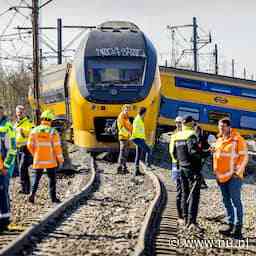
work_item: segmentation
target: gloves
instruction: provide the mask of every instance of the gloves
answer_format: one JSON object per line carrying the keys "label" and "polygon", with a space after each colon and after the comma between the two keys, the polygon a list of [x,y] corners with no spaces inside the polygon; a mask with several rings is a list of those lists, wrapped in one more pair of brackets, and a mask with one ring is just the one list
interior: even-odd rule
{"label": "gloves", "polygon": [[178,178],[180,177],[180,170],[178,169],[176,164],[172,164],[171,176],[171,180],[176,183]]}

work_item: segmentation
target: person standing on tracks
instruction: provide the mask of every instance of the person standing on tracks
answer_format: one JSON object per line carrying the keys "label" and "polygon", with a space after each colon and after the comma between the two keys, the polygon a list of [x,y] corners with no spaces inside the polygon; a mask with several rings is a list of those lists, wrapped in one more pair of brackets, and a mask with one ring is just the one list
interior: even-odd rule
{"label": "person standing on tracks", "polygon": [[117,119],[118,134],[118,138],[120,146],[120,150],[119,155],[117,173],[119,174],[123,174],[128,173],[128,170],[126,165],[127,159],[129,153],[128,149],[129,145],[129,140],[131,136],[132,132],[132,125],[129,120],[129,112],[131,108],[130,105],[125,105],[122,107],[122,111],[119,115]]}
{"label": "person standing on tracks", "polygon": [[181,200],[182,196],[181,181],[181,177],[179,168],[178,163],[176,158],[174,157],[173,152],[174,143],[176,138],[176,134],[181,131],[182,131],[182,121],[183,121],[182,117],[179,116],[175,118],[176,129],[173,134],[172,134],[170,139],[169,150],[172,161],[172,171],[171,176],[172,174],[172,179],[176,184],[176,204],[178,216],[178,224],[181,225],[184,223],[184,219],[183,218]]}
{"label": "person standing on tracks", "polygon": [[18,163],[21,185],[21,189],[20,193],[27,194],[31,193],[30,192],[30,184],[29,167],[33,162],[33,158],[26,146],[29,134],[32,129],[34,125],[33,124],[26,115],[24,106],[20,105],[19,104],[16,108],[16,121],[14,126],[16,134],[16,141],[18,153]]}
{"label": "person standing on tracks", "polygon": [[51,201],[54,203],[59,203],[60,201],[56,196],[56,168],[64,162],[62,151],[61,143],[59,135],[56,129],[50,126],[54,118],[54,114],[49,110],[45,110],[41,115],[41,124],[33,129],[30,134],[28,140],[27,146],[29,150],[33,157],[33,163],[32,186],[32,192],[29,198],[29,202],[34,203],[36,193],[38,188],[39,182],[42,176],[44,169],[46,169],[49,180],[49,186]]}
{"label": "person standing on tracks", "polygon": [[[218,138],[213,149],[213,159],[214,171],[219,186],[222,194],[223,202],[226,212],[227,216],[228,226],[219,230],[220,233],[226,236],[232,237],[236,239],[242,239],[243,212],[243,208],[241,200],[241,189],[243,176],[246,166],[248,162],[248,152],[247,145],[245,141],[238,132],[231,128],[231,124],[229,119],[225,118],[219,121],[218,125],[219,131]],[[235,223],[235,212],[237,217]]]}
{"label": "person standing on tracks", "polygon": [[194,124],[194,120],[191,115],[184,118],[183,123],[182,131],[176,132],[172,155],[178,160],[181,177],[182,201],[182,211],[185,222],[187,227],[192,230],[201,231],[196,222],[198,211],[199,201],[200,197],[201,175],[201,160],[200,149],[198,145],[198,140],[194,129],[193,128]]}
{"label": "person standing on tracks", "polygon": [[7,116],[4,115],[4,108],[0,105],[0,232],[6,229],[10,222],[10,210],[9,187],[9,179],[12,175],[12,172],[14,168],[16,155],[16,150],[15,133],[12,124],[8,120]]}
{"label": "person standing on tracks", "polygon": [[[198,139],[198,143],[200,150],[201,148],[202,164],[202,168],[207,159],[211,154],[209,150],[210,146],[208,143],[207,136],[207,135],[199,125],[198,123],[195,123],[194,128]],[[201,174],[201,189],[207,189],[208,187],[208,186],[202,173]]]}
{"label": "person standing on tracks", "polygon": [[144,122],[144,118],[146,113],[146,109],[145,107],[141,107],[138,112],[138,113],[133,122],[133,126],[131,139],[136,146],[135,166],[135,170],[134,175],[136,176],[140,174],[139,163],[141,157],[143,153],[146,153],[146,164],[149,168],[150,167],[151,161],[151,151],[150,147],[146,144],[145,139],[146,139]]}

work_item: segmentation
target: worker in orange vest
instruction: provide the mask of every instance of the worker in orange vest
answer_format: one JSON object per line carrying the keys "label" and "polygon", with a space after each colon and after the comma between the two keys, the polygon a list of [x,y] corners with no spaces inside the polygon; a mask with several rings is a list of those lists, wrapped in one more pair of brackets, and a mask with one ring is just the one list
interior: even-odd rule
{"label": "worker in orange vest", "polygon": [[118,138],[120,146],[120,150],[119,154],[118,163],[117,173],[119,174],[123,174],[128,173],[128,170],[126,165],[127,159],[129,152],[129,140],[131,136],[132,132],[132,124],[130,123],[129,116],[129,112],[131,108],[131,106],[126,104],[122,107],[122,111],[119,115],[117,119],[118,133]]}
{"label": "worker in orange vest", "polygon": [[[219,232],[223,235],[232,237],[236,239],[241,239],[242,237],[243,213],[243,209],[241,199],[241,189],[243,176],[246,166],[248,162],[248,153],[247,146],[245,141],[236,131],[231,128],[231,124],[229,119],[224,118],[220,120],[218,125],[219,129],[219,133],[218,138],[214,147],[213,152],[214,171],[222,194],[224,206],[226,210],[227,214],[228,223],[228,227],[222,228]],[[237,220],[235,224],[235,211],[237,214]]]}
{"label": "worker in orange vest", "polygon": [[42,113],[41,118],[41,124],[33,129],[30,134],[28,140],[27,146],[29,150],[33,157],[33,162],[32,185],[32,192],[29,198],[29,202],[34,203],[35,199],[36,192],[38,188],[39,182],[43,173],[44,169],[46,169],[49,180],[50,197],[53,203],[59,203],[60,201],[56,196],[56,168],[64,162],[62,151],[60,138],[58,133],[56,129],[51,127],[51,122],[55,119],[54,114],[49,110],[47,110]]}

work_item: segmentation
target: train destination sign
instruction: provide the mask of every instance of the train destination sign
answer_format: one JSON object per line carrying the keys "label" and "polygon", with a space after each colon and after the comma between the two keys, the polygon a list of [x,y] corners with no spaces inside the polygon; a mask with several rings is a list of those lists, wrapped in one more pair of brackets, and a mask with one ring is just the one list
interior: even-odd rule
{"label": "train destination sign", "polygon": [[96,52],[97,56],[106,57],[110,56],[111,57],[115,56],[128,57],[146,57],[146,55],[144,49],[135,48],[123,47],[125,48],[114,47],[111,47],[107,48],[96,48]]}

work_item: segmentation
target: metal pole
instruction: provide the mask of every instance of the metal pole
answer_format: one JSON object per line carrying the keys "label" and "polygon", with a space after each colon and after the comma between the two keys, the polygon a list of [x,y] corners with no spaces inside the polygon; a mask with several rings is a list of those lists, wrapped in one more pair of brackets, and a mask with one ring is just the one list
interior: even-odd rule
{"label": "metal pole", "polygon": [[215,49],[214,53],[215,59],[215,74],[218,74],[218,51],[217,44],[215,44]]}
{"label": "metal pole", "polygon": [[197,50],[198,52],[197,45],[197,24],[196,17],[193,17],[193,48],[194,64],[194,71],[198,71],[198,57]]}
{"label": "metal pole", "polygon": [[232,77],[236,76],[235,75],[235,62],[233,58],[232,60]]}
{"label": "metal pole", "polygon": [[246,68],[244,68],[244,79],[246,79]]}
{"label": "metal pole", "polygon": [[58,54],[58,63],[56,64],[62,64],[62,21],[59,17],[57,20],[57,42],[58,46],[57,50]]}
{"label": "metal pole", "polygon": [[34,97],[36,106],[35,111],[35,123],[37,124],[39,123],[40,107],[39,98],[40,100],[40,94],[39,89],[40,91],[39,84],[39,50],[38,31],[38,19],[39,13],[38,4],[38,0],[33,0],[32,3],[32,23],[33,43],[33,72],[34,92]]}

